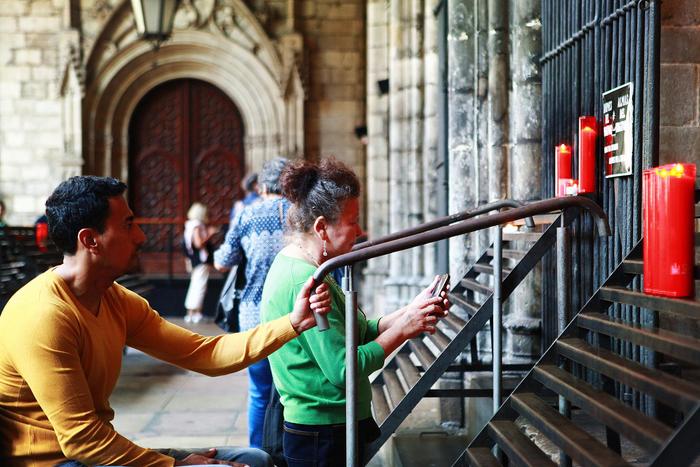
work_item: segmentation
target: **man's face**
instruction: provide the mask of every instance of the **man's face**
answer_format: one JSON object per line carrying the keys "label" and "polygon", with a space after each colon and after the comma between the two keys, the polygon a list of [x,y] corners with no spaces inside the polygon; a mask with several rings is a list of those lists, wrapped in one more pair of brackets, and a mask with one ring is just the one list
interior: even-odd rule
{"label": "man's face", "polygon": [[116,196],[109,199],[109,215],[106,221],[104,232],[98,235],[101,245],[101,257],[103,261],[103,266],[112,271],[118,277],[126,273],[138,271],[139,261],[138,253],[145,240],[145,236],[142,230],[134,221],[134,215],[123,196]]}

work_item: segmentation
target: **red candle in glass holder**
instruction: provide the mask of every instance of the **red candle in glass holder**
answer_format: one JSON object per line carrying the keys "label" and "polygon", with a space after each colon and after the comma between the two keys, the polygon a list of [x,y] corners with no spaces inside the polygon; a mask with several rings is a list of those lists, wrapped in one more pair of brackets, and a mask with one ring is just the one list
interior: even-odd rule
{"label": "red candle in glass holder", "polygon": [[561,144],[555,147],[555,192],[557,192],[557,196],[563,196],[558,194],[558,189],[561,179],[572,179],[571,158],[571,147],[565,144]]}
{"label": "red candle in glass holder", "polygon": [[694,164],[671,164],[643,171],[643,220],[644,236],[643,251],[644,265],[643,269],[644,291],[649,294],[676,297],[686,297],[694,295],[694,197],[696,168]]}
{"label": "red candle in glass holder", "polygon": [[561,178],[558,182],[558,188],[557,197],[574,196],[578,194],[578,181],[575,179],[565,178]]}
{"label": "red candle in glass holder", "polygon": [[595,181],[596,138],[597,134],[595,117],[589,116],[584,116],[579,118],[579,151],[578,164],[579,170],[578,189],[579,193],[591,193],[595,192]]}

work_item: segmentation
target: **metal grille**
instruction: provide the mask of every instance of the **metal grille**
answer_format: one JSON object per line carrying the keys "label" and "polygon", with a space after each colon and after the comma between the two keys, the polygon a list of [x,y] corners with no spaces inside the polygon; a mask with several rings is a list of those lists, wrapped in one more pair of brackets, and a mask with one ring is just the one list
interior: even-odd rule
{"label": "metal grille", "polygon": [[[541,60],[543,71],[543,198],[554,197],[554,154],[556,144],[571,143],[573,154],[577,154],[578,116],[593,115],[602,122],[602,92],[632,81],[634,105],[632,176],[604,179],[602,138],[598,138],[597,155],[597,192],[594,199],[603,207],[609,217],[613,235],[607,238],[596,238],[591,220],[583,216],[574,225],[572,240],[572,310],[577,311],[641,238],[641,170],[658,164],[658,142],[660,1],[649,0],[542,0],[543,54]],[[543,344],[548,346],[557,336],[556,297],[554,257],[546,258],[543,293]],[[611,313],[638,322],[653,320],[653,315],[628,306],[617,305]],[[626,356],[650,363],[650,356],[641,354],[639,348],[621,348],[618,342],[618,351]],[[578,167],[574,167],[573,178],[578,178]]]}

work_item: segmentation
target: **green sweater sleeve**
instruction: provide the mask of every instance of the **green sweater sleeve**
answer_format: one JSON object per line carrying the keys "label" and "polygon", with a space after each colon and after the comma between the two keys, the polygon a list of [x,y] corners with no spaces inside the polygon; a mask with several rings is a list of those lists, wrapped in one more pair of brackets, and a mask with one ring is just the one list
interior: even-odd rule
{"label": "green sweater sleeve", "polygon": [[381,318],[366,321],[368,322],[367,332],[365,338],[366,341],[372,341],[376,339],[379,335],[379,322]]}
{"label": "green sweater sleeve", "polygon": [[[345,387],[346,370],[345,359],[345,339],[344,316],[335,306],[328,316],[330,328],[322,333],[315,328],[305,333],[300,336],[302,346],[310,358],[314,360],[329,382],[338,387]],[[382,368],[385,356],[383,348],[377,343],[373,340],[358,346],[358,376],[367,377],[373,372]]]}

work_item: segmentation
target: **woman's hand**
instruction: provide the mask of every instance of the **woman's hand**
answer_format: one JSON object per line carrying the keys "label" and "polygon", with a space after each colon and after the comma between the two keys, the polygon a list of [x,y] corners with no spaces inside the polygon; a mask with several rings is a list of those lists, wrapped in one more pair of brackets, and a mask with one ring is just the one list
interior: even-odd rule
{"label": "woman's hand", "polygon": [[314,280],[311,276],[306,282],[298,294],[295,302],[294,309],[290,314],[290,321],[295,331],[299,334],[313,327],[317,324],[313,313],[326,314],[330,312],[331,306],[330,294],[327,284],[321,283],[315,290],[312,296],[312,291]]}
{"label": "woman's hand", "polygon": [[[439,297],[430,297],[433,288],[429,287],[423,291],[408,305],[382,318],[379,322],[379,335],[375,341],[384,349],[385,355],[389,355],[407,340],[426,332],[431,334],[435,333],[437,322],[446,315],[450,304],[444,291]],[[438,281],[433,281],[433,287]]]}
{"label": "woman's hand", "polygon": [[421,300],[416,299],[407,306],[394,324],[394,326],[399,326],[405,339],[409,339],[425,332],[432,334],[435,332],[437,323],[440,318],[446,315],[447,311],[443,307],[444,297],[432,297],[427,299]]}
{"label": "woman's hand", "polygon": [[[407,307],[416,306],[422,302],[431,298],[432,298],[434,289],[437,285],[441,275],[436,275],[430,285],[419,293],[412,301]],[[443,317],[447,315],[447,311],[451,305],[447,296],[447,291],[449,291],[451,287],[450,283],[448,282],[441,293],[443,313],[440,317]]]}
{"label": "woman's hand", "polygon": [[[434,279],[430,285],[419,293],[408,305],[397,310],[382,317],[379,322],[379,333],[384,332],[393,326],[396,322],[401,320],[401,318],[407,311],[411,307],[419,307],[425,302],[432,299],[432,292],[439,280],[440,276],[438,274]],[[441,304],[442,312],[438,312],[437,317],[442,318],[447,315],[447,311],[451,305],[447,296],[447,292],[443,291],[440,295],[441,300],[436,301]],[[450,289],[449,283],[446,283],[445,291]]]}

